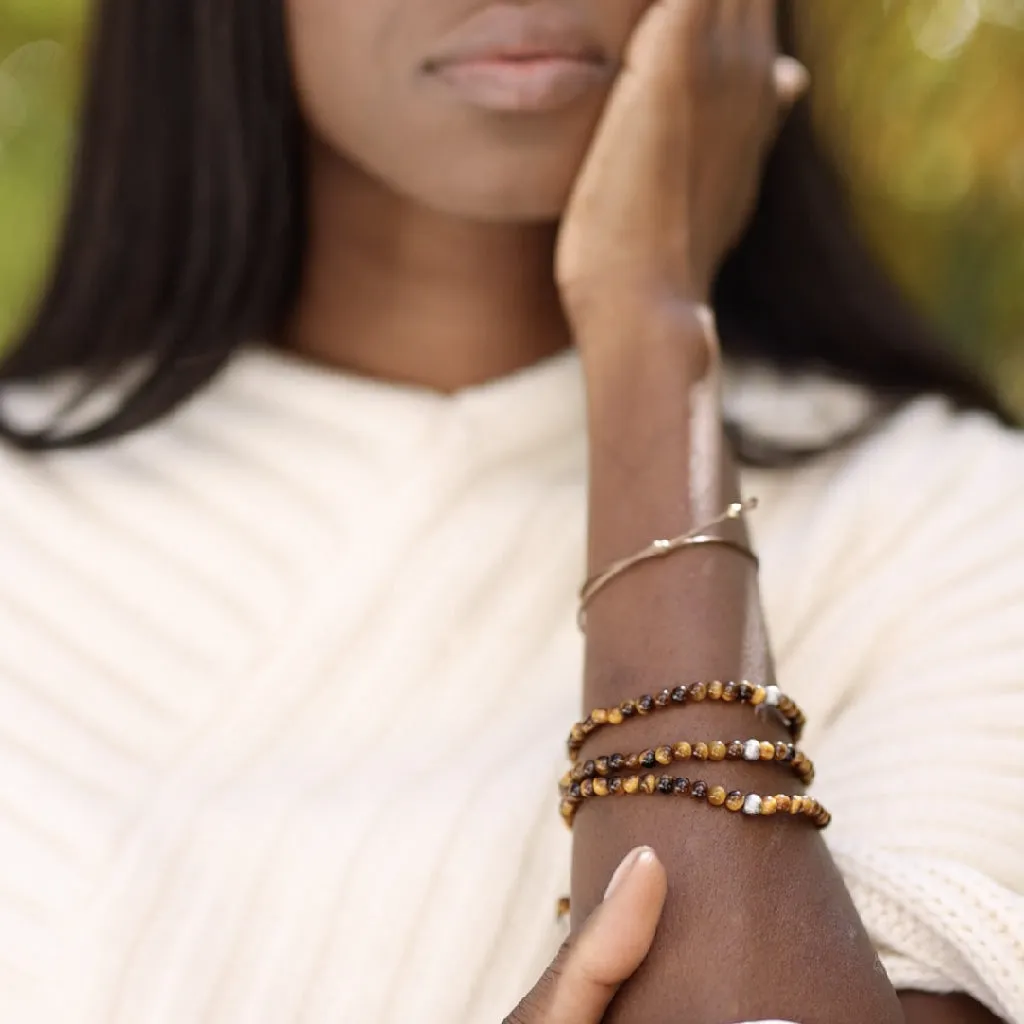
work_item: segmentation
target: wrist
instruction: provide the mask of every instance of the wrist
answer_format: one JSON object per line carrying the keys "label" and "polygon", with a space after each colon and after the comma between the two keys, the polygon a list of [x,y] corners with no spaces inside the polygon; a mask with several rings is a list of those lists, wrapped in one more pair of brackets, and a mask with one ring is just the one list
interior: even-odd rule
{"label": "wrist", "polygon": [[696,384],[717,370],[720,357],[715,317],[710,305],[697,300],[673,298],[669,300],[645,301],[609,299],[599,306],[592,304],[588,315],[573,320],[574,335],[587,381],[609,378],[609,373],[616,376],[632,367],[646,367],[657,372],[669,372],[681,386]]}

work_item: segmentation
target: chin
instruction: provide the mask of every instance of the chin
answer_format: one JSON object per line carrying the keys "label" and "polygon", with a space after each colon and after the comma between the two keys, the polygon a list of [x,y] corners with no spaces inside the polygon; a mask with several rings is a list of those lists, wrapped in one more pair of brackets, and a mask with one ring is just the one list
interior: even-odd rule
{"label": "chin", "polygon": [[441,213],[462,218],[495,223],[546,222],[558,220],[565,209],[585,155],[588,140],[584,137],[577,146],[566,146],[564,138],[560,144],[540,152],[524,148],[500,148],[475,159],[462,161],[432,179],[417,181],[416,197],[422,204]]}

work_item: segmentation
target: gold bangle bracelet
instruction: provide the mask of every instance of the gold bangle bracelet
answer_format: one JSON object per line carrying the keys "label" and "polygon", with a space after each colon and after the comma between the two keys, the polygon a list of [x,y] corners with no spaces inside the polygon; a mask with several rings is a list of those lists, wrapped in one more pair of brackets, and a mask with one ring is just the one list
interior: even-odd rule
{"label": "gold bangle bracelet", "polygon": [[581,631],[586,631],[586,609],[599,592],[620,576],[637,566],[651,560],[663,558],[689,547],[704,545],[715,545],[728,548],[751,560],[756,566],[760,563],[755,553],[747,546],[740,542],[708,533],[710,529],[725,522],[737,519],[745,512],[755,509],[758,503],[756,498],[731,503],[721,514],[713,520],[677,537],[656,540],[640,551],[612,563],[602,571],[589,578],[580,589],[577,620]]}

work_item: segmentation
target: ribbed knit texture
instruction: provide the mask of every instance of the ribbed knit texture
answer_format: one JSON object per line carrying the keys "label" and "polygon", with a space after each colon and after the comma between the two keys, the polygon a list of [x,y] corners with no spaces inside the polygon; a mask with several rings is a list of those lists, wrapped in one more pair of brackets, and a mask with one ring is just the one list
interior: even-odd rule
{"label": "ribbed knit texture", "polygon": [[[552,907],[567,889],[570,841],[552,799],[567,726],[579,713],[582,643],[574,625],[574,594],[584,568],[585,440],[580,370],[572,355],[452,398],[357,380],[255,348],[178,416],[114,447],[40,460],[0,452],[0,1021],[32,1024],[497,1024],[532,984],[562,938]],[[820,765],[816,792],[836,816],[827,838],[896,985],[969,992],[1013,1024],[1024,1024],[1024,443],[980,416],[958,416],[931,399],[914,404],[856,450],[791,472],[750,474],[745,489],[763,500],[753,524],[762,557],[764,597],[783,682],[811,717],[806,747]],[[789,392],[756,372],[736,383],[731,406],[785,436],[823,429],[851,398],[814,382]]]}

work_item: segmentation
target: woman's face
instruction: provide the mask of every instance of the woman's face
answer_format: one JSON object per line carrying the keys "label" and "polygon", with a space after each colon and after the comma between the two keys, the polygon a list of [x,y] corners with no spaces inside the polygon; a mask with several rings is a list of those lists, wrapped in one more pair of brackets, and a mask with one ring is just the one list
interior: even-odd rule
{"label": "woman's face", "polygon": [[653,0],[507,0],[502,4],[483,0],[285,0],[299,102],[311,130],[319,140],[398,193],[432,210],[488,221],[552,220],[560,213],[584,155],[633,27]]}

